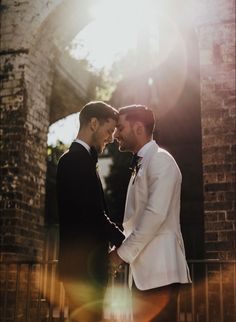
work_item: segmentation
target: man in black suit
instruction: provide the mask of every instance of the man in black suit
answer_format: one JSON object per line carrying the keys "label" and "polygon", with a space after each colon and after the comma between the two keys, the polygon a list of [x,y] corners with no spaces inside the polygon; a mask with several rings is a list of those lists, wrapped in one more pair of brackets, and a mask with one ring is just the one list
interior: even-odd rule
{"label": "man in black suit", "polygon": [[118,116],[118,112],[109,105],[102,102],[91,102],[86,104],[80,113],[80,129],[77,138],[71,145],[68,151],[59,159],[57,174],[57,184],[58,204],[60,231],[59,270],[59,275],[63,283],[69,299],[71,311],[70,321],[89,322],[99,322],[102,318],[102,302],[108,276],[108,252],[109,242],[113,245],[117,247],[122,243],[124,236],[117,226],[109,220],[102,187],[100,179],[96,169],[97,153],[101,153],[107,144],[113,141],[113,136]]}

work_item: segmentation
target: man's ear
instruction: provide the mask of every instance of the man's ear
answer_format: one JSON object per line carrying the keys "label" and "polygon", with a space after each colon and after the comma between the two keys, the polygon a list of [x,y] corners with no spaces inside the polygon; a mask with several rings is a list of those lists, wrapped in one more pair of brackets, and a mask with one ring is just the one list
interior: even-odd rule
{"label": "man's ear", "polygon": [[99,122],[97,118],[96,117],[92,117],[90,121],[90,128],[92,132],[95,132],[97,129],[99,125]]}

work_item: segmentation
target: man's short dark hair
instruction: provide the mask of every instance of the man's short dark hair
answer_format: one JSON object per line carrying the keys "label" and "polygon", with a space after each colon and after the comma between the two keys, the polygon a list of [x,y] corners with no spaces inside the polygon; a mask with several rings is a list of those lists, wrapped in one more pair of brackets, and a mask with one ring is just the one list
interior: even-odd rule
{"label": "man's short dark hair", "polygon": [[95,117],[96,118],[102,123],[108,120],[108,119],[112,119],[116,121],[118,120],[118,111],[114,108],[108,104],[101,101],[94,101],[87,103],[82,109],[79,116],[80,123],[80,127],[82,127],[88,124],[91,119],[91,118]]}
{"label": "man's short dark hair", "polygon": [[155,127],[155,117],[153,111],[149,108],[143,105],[129,105],[131,106],[127,106],[119,108],[119,115],[124,115],[126,116],[126,120],[132,123],[137,122],[141,122],[144,126],[148,135],[152,135],[153,132]]}

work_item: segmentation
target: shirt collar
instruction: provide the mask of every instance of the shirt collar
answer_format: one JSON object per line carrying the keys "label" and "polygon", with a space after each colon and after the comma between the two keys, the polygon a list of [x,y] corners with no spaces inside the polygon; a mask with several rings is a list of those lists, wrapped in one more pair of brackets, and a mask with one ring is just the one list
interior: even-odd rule
{"label": "shirt collar", "polygon": [[79,139],[75,139],[74,142],[76,142],[80,144],[86,148],[86,149],[90,154],[90,146],[85,142]]}
{"label": "shirt collar", "polygon": [[138,156],[143,158],[144,157],[146,153],[154,142],[156,141],[153,140],[151,140],[143,146],[137,153]]}

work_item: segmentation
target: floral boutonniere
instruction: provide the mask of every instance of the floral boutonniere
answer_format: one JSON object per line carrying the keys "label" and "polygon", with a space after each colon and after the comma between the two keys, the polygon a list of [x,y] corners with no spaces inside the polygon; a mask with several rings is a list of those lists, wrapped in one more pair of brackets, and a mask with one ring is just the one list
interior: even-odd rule
{"label": "floral boutonniere", "polygon": [[132,184],[134,184],[135,180],[139,170],[141,167],[141,162],[142,158],[140,157],[139,156],[132,168],[132,175],[133,179]]}

